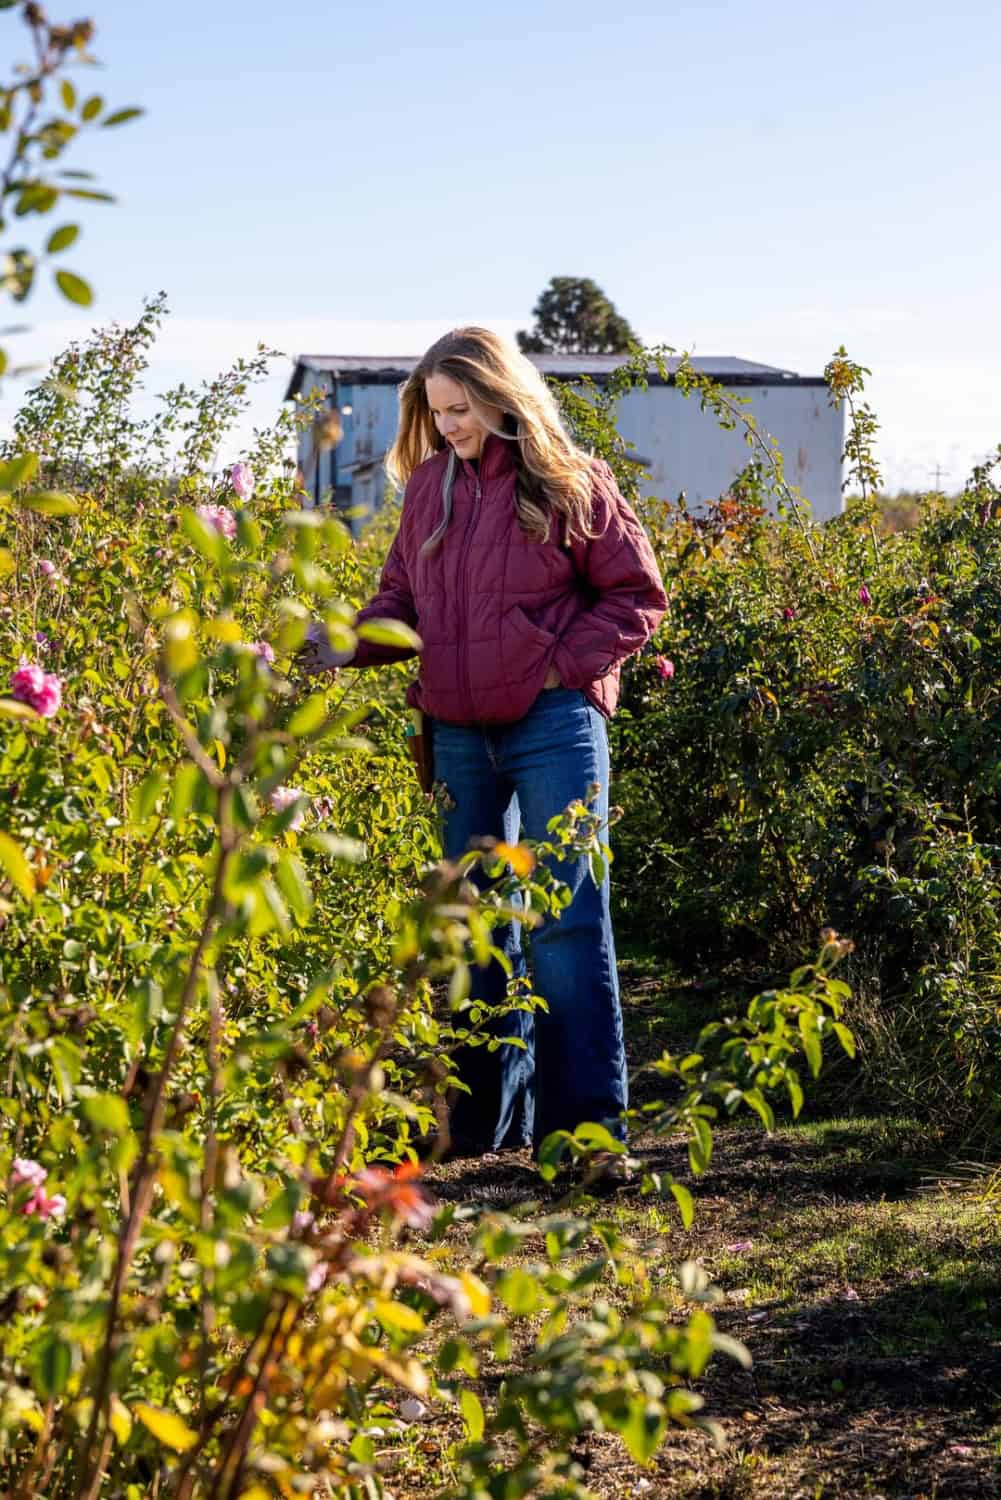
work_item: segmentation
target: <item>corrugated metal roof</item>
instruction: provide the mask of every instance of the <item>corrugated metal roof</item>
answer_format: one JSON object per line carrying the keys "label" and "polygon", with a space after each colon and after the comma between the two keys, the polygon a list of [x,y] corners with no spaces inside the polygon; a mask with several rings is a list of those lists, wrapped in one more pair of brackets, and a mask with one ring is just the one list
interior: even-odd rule
{"label": "corrugated metal roof", "polygon": [[[365,384],[398,384],[407,378],[421,356],[299,355],[286,394],[286,400],[298,394],[307,371],[330,374],[340,382]],[[783,384],[824,386],[823,377],[803,376],[795,372],[732,356],[697,356],[690,360],[695,369],[727,384],[750,385],[778,385]],[[546,355],[528,356],[543,375],[570,380],[587,376],[600,383],[627,360],[621,355]],[[673,356],[663,361],[670,377],[681,362],[680,356]],[[660,372],[651,369],[651,384],[661,384]]]}

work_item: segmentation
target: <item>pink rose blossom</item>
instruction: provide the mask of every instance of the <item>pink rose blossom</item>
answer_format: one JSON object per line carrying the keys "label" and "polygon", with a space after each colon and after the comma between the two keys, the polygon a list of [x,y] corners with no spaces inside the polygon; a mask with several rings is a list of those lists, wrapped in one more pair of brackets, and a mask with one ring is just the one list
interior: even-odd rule
{"label": "pink rose blossom", "polygon": [[795,619],[795,611],[791,606],[786,606],[782,612],[782,618],[788,621]]}
{"label": "pink rose blossom", "polygon": [[39,560],[38,565],[39,571],[48,579],[52,581],[59,581],[60,577],[56,564],[50,559],[44,558]]}
{"label": "pink rose blossom", "polygon": [[867,587],[863,584],[858,591],[858,597],[860,602],[866,607],[871,604],[871,594]]}
{"label": "pink rose blossom", "polygon": [[275,653],[274,649],[268,641],[261,640],[251,643],[250,648],[255,655],[268,665],[273,664],[275,659]]}
{"label": "pink rose blossom", "polygon": [[236,516],[224,505],[203,504],[196,507],[196,513],[203,523],[215,530],[229,540],[235,539],[237,527]]}
{"label": "pink rose blossom", "polygon": [[40,1188],[44,1183],[47,1177],[47,1170],[32,1159],[14,1158],[11,1169],[11,1184],[14,1189],[29,1183],[35,1189]]}
{"label": "pink rose blossom", "polygon": [[240,462],[233,465],[228,472],[228,481],[230,486],[240,499],[245,501],[250,499],[253,493],[255,481],[253,471],[246,463]]}
{"label": "pink rose blossom", "polygon": [[297,1210],[293,1215],[291,1226],[292,1232],[296,1234],[301,1234],[312,1228],[315,1222],[315,1217],[309,1210]]}
{"label": "pink rose blossom", "polygon": [[41,666],[22,657],[18,666],[11,678],[11,691],[14,698],[27,704],[42,717],[52,718],[61,708],[63,684],[58,675],[46,673]]}
{"label": "pink rose blossom", "polygon": [[[287,786],[279,786],[272,791],[269,798],[270,806],[274,812],[281,813],[305,796],[299,789]],[[295,830],[301,827],[305,813],[305,807],[300,807],[288,825],[290,829]]]}
{"label": "pink rose blossom", "polygon": [[675,672],[675,667],[673,661],[661,655],[654,658],[654,664],[661,679],[667,681],[673,679]]}
{"label": "pink rose blossom", "polygon": [[39,1187],[25,1205],[21,1212],[27,1215],[36,1214],[45,1221],[52,1217],[60,1218],[64,1215],[66,1208],[66,1197],[61,1194],[47,1195],[43,1187]]}

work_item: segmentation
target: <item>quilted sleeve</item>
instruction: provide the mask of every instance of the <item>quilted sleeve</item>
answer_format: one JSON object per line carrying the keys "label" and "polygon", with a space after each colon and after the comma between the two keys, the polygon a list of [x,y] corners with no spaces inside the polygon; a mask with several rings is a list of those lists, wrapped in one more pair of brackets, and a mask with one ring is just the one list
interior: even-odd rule
{"label": "quilted sleeve", "polygon": [[593,603],[579,613],[559,639],[552,661],[565,687],[578,689],[601,677],[643,646],[657,627],[666,609],[667,601],[656,559],[638,518],[620,494],[608,464],[595,463],[593,524],[598,533],[594,538],[576,541],[571,548],[578,576],[591,592]]}
{"label": "quilted sleeve", "polygon": [[[382,570],[378,592],[358,613],[355,624],[361,624],[368,620],[385,619],[398,620],[416,630],[417,615],[411,587],[406,557],[407,550],[406,541],[410,518],[405,495],[400,525]],[[413,649],[378,645],[372,642],[359,640],[355,655],[347,665],[360,668],[404,660],[417,654]]]}

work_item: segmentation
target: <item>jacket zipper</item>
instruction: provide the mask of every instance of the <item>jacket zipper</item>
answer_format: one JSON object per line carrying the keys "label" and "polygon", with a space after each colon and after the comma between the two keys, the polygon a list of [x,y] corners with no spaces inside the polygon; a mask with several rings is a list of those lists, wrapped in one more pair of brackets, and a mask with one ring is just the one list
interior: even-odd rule
{"label": "jacket zipper", "polygon": [[467,625],[468,621],[468,577],[467,560],[470,542],[477,523],[482,490],[479,475],[476,473],[473,504],[464,535],[459,562],[462,607],[460,618],[464,636],[462,648],[463,675],[468,707],[468,720],[474,722],[470,664],[470,648]]}

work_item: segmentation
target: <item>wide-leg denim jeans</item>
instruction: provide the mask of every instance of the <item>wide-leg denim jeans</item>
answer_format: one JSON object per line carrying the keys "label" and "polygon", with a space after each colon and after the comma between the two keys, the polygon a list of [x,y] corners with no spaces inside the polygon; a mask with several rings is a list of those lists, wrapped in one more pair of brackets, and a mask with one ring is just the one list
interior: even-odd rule
{"label": "wide-leg denim jeans", "polygon": [[[627,1103],[627,1076],[607,874],[600,886],[593,881],[585,858],[550,861],[553,872],[573,892],[570,904],[530,933],[534,991],[547,1002],[547,1011],[511,1012],[494,1025],[494,1035],[521,1037],[526,1049],[513,1046],[463,1048],[457,1059],[459,1075],[472,1092],[459,1094],[450,1119],[454,1138],[468,1148],[486,1151],[531,1143],[536,1148],[553,1129],[574,1129],[585,1121],[604,1122],[620,1137],[625,1133],[619,1117]],[[489,835],[513,843],[521,836],[545,840],[547,821],[599,784],[597,808],[605,821],[608,813],[609,761],[605,720],[580,691],[560,688],[543,691],[523,719],[505,726],[463,726],[434,722],[435,776],[449,794],[443,829],[444,854],[456,859],[475,838]],[[472,994],[490,1004],[502,1004],[507,978],[496,960],[487,968],[472,967]],[[526,974],[521,927],[517,922],[494,933],[496,945],[506,953],[516,975]]]}

